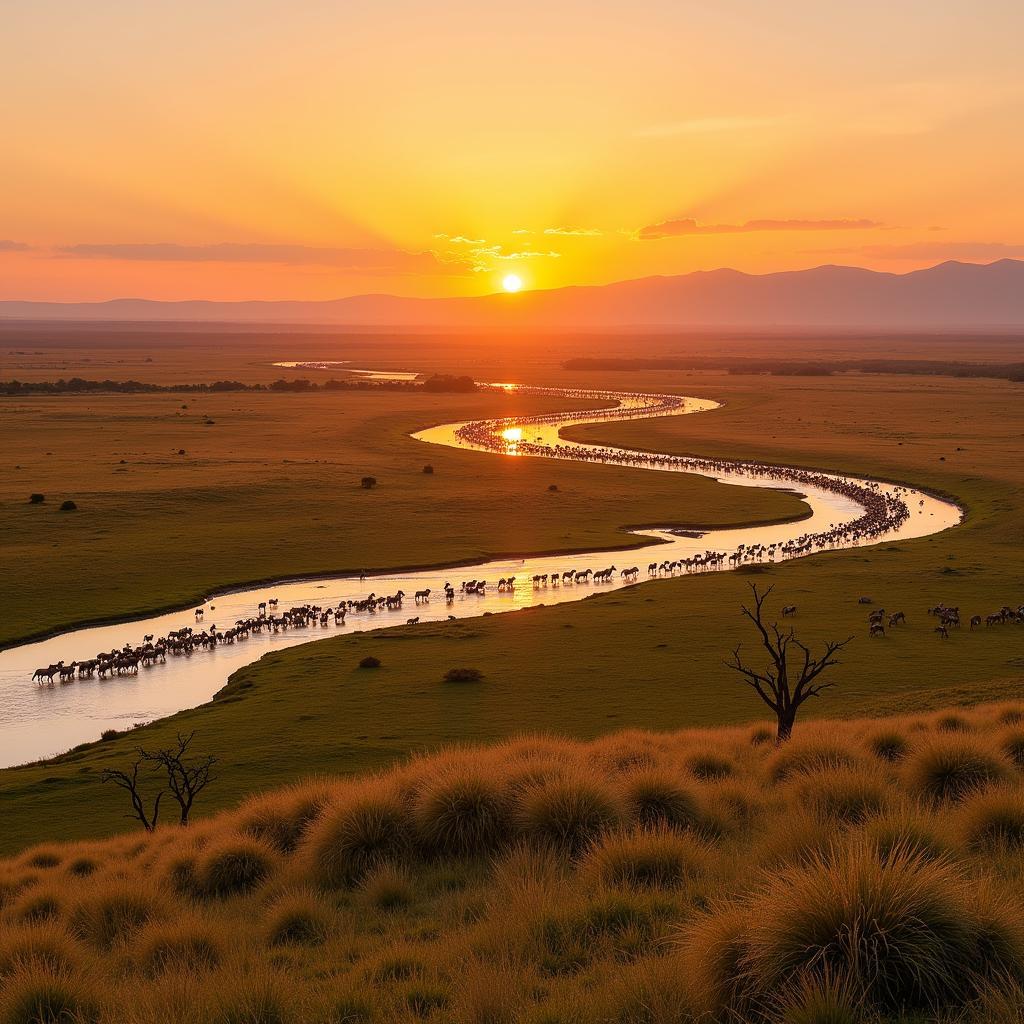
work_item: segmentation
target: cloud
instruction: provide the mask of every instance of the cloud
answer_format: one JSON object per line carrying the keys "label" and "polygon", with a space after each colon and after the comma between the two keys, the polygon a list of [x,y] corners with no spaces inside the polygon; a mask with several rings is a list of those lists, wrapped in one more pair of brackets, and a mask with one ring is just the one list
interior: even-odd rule
{"label": "cloud", "polygon": [[436,233],[434,237],[441,240],[445,240],[453,244],[462,244],[479,246],[486,244],[486,239],[474,239],[461,235],[451,236],[444,233]]}
{"label": "cloud", "polygon": [[528,235],[533,233],[532,229],[519,228],[512,230],[511,234],[516,235]]}
{"label": "cloud", "polygon": [[59,256],[66,258],[144,262],[161,262],[269,264],[330,267],[370,273],[461,273],[468,269],[465,258],[454,256],[444,258],[431,251],[413,252],[397,249],[371,249],[280,244],[244,243],[221,243],[201,245],[185,245],[173,243],[115,243],[111,244],[78,244],[61,247],[57,251]]}
{"label": "cloud", "polygon": [[791,219],[763,219],[749,220],[740,224],[701,224],[692,218],[681,218],[642,227],[635,235],[639,239],[646,240],[693,235],[710,235],[778,231],[809,231],[862,230],[883,227],[880,223],[866,219],[841,219],[819,220]]}
{"label": "cloud", "polygon": [[11,240],[0,239],[0,253],[5,252],[22,252],[27,251],[31,248],[28,244]]}
{"label": "cloud", "polygon": [[556,227],[545,228],[542,234],[552,236],[596,237],[602,236],[604,232],[595,228],[578,228]]}
{"label": "cloud", "polygon": [[902,244],[865,246],[844,249],[814,250],[817,254],[830,253],[854,254],[875,259],[927,261],[950,259],[995,259],[1024,257],[1024,244],[993,242],[926,242]]}
{"label": "cloud", "polygon": [[475,272],[484,272],[494,269],[492,261],[515,261],[542,258],[561,258],[561,253],[552,250],[545,251],[521,250],[510,252],[503,252],[503,245],[495,245],[477,248],[469,251],[474,261],[471,269]]}

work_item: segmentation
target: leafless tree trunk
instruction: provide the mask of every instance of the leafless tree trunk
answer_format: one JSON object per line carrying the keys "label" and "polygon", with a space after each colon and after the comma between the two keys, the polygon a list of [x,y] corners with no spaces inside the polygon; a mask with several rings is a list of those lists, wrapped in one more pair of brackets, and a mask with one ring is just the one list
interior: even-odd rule
{"label": "leafless tree trunk", "polygon": [[776,745],[784,743],[791,737],[799,708],[809,697],[816,696],[834,684],[814,681],[827,669],[839,663],[835,655],[852,640],[852,636],[843,641],[828,641],[820,657],[813,657],[809,648],[796,639],[792,626],[786,633],[775,623],[766,626],[763,616],[763,607],[774,586],[760,594],[756,584],[752,584],[753,610],[744,605],[741,612],[755,626],[760,644],[767,656],[766,666],[761,671],[750,667],[741,659],[741,645],[737,645],[730,660],[724,663],[742,676],[744,680],[775,713],[777,721]]}
{"label": "leafless tree trunk", "polygon": [[129,772],[109,768],[103,770],[101,777],[103,783],[112,782],[129,793],[134,813],[125,816],[139,820],[147,832],[153,832],[157,826],[160,804],[163,794],[162,790],[155,798],[151,815],[147,814],[143,795],[140,790],[139,771],[146,758],[140,757],[132,766]]}
{"label": "leafless tree trunk", "polygon": [[186,736],[178,733],[176,747],[161,749],[151,753],[139,748],[141,757],[163,769],[166,773],[168,789],[180,808],[180,823],[183,827],[188,824],[190,812],[197,796],[213,779],[212,768],[218,759],[211,755],[203,755],[192,761],[188,760],[189,748],[195,735],[194,731]]}

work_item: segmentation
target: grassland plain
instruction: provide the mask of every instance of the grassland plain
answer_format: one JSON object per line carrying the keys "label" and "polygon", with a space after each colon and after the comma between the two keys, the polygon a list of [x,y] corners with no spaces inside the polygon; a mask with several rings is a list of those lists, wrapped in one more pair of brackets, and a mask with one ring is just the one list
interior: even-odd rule
{"label": "grassland plain", "polygon": [[[652,728],[748,721],[762,714],[755,697],[726,672],[721,659],[742,635],[737,610],[746,585],[742,574],[662,581],[581,603],[410,631],[400,629],[328,640],[272,656],[236,674],[221,701],[48,764],[0,773],[0,791],[8,816],[3,849],[12,850],[41,837],[103,835],[122,827],[116,794],[105,795],[96,781],[103,765],[125,762],[135,742],[160,743],[179,728],[198,728],[202,746],[222,755],[221,777],[207,808],[228,806],[244,794],[319,771],[364,771],[448,742],[471,742],[540,729],[589,738],[625,725]],[[1020,688],[1024,636],[1013,625],[957,634],[946,644],[934,636],[925,609],[939,601],[960,605],[966,616],[1021,602],[1022,422],[1018,387],[1002,382],[845,377],[795,380],[694,374],[566,374],[549,367],[534,369],[538,382],[679,391],[723,399],[727,407],[708,415],[586,429],[589,438],[673,451],[752,457],[877,474],[952,493],[969,507],[968,521],[956,531],[910,543],[830,554],[769,569],[753,579],[777,584],[781,596],[801,606],[796,623],[805,638],[858,635],[845,654],[838,687],[807,711],[821,715],[886,714],[1004,696]],[[872,595],[877,606],[906,610],[910,625],[880,641],[867,641],[861,594]],[[447,668],[473,666],[485,672],[481,684],[443,684]],[[377,673],[355,668],[366,653],[384,661]],[[563,464],[538,463],[544,481]],[[460,453],[483,467],[489,456]]]}
{"label": "grassland plain", "polygon": [[0,1022],[73,1021],[77,1024],[416,1024],[732,1024],[1017,1024],[1024,1013],[1024,704],[1017,701],[957,712],[812,724],[777,751],[764,727],[617,733],[589,742],[531,736],[437,754],[358,780],[322,779],[268,793],[185,829],[172,825],[109,840],[36,846],[0,863]]}

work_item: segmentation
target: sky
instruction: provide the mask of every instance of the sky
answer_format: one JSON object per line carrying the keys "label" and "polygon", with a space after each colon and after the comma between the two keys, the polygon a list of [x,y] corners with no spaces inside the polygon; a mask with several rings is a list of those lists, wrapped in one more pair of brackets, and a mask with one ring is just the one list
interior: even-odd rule
{"label": "sky", "polygon": [[837,263],[902,273],[951,258],[977,262],[1024,257],[1024,5],[1017,0],[860,2],[633,0],[422,0],[175,0],[174,5],[105,0],[36,0],[2,5],[0,26],[0,299],[80,301],[130,296],[163,299],[325,299],[364,293],[434,296],[488,294],[514,273],[527,288],[552,288],[724,267],[760,274]]}

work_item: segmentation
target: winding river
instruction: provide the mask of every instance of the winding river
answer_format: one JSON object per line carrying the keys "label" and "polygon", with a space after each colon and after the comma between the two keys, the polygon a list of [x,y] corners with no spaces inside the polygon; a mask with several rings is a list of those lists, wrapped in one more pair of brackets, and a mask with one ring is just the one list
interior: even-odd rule
{"label": "winding river", "polygon": [[[609,420],[695,414],[719,408],[714,401],[669,395],[522,387],[525,392],[588,400],[597,408],[581,412],[445,424],[412,435],[424,443],[473,449],[506,457],[560,458],[626,466],[642,471],[697,473],[733,485],[791,490],[802,495],[810,514],[796,522],[700,532],[657,528],[633,529],[641,549],[498,560],[443,569],[349,577],[313,578],[221,592],[206,599],[201,621],[190,608],[113,625],[79,629],[0,652],[0,768],[42,758],[97,738],[102,730],[128,728],[209,701],[234,671],[271,651],[332,636],[405,624],[410,617],[426,623],[572,601],[627,586],[650,585],[669,576],[724,571],[754,562],[770,563],[827,550],[922,537],[957,525],[963,516],[958,506],[905,486],[779,466],[662,455],[565,441],[560,434],[564,427]],[[222,633],[258,616],[258,603],[277,598],[276,616],[295,606],[315,605],[326,608],[405,591],[404,607],[371,612],[350,607],[344,625],[314,623],[301,628],[244,628],[235,640],[176,654],[127,674],[90,675],[50,686],[32,683],[33,670],[54,664],[94,658],[97,653],[142,646],[144,636],[164,637],[177,630]],[[607,569],[615,565],[606,582],[596,582],[588,575],[575,582],[576,574]],[[464,593],[463,583],[486,579],[484,594]],[[430,600],[415,604],[413,593],[430,588]],[[498,579],[515,577],[512,587],[498,590]],[[455,595],[446,601],[444,584],[450,583]]]}

